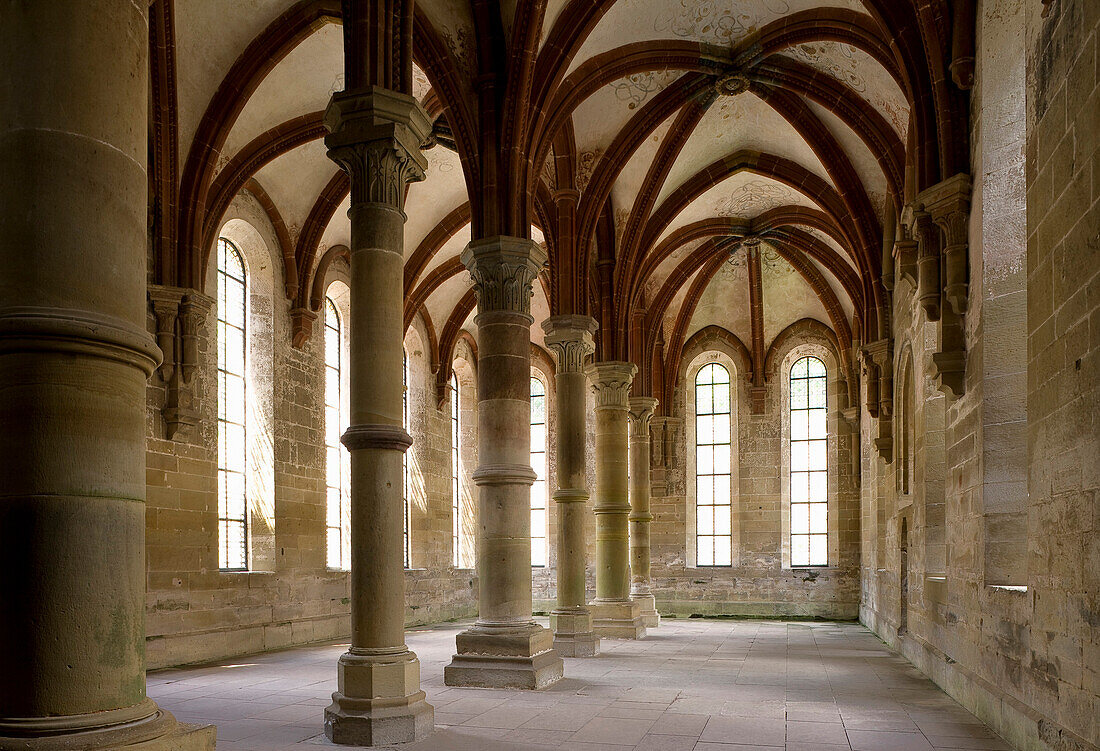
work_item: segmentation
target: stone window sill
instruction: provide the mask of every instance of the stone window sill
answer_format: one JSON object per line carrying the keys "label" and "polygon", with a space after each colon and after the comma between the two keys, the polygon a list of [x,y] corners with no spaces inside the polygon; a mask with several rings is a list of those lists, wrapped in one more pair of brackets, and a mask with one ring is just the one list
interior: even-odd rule
{"label": "stone window sill", "polygon": [[990,584],[985,586],[989,589],[1019,594],[1026,594],[1028,590],[1027,585],[1010,585]]}

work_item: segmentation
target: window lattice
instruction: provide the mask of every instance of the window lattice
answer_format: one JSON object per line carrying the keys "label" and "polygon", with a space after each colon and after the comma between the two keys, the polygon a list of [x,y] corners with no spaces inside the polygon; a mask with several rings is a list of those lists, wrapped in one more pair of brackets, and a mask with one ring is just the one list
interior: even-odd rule
{"label": "window lattice", "polygon": [[[402,456],[403,482],[402,500],[403,504],[403,552],[404,568],[409,568],[411,564],[411,549],[409,529],[409,517],[411,482],[409,460],[409,452],[407,449]],[[407,353],[403,351],[403,375],[402,408],[403,429],[409,431],[408,369]]]}
{"label": "window lattice", "polygon": [[350,570],[350,455],[342,446],[340,438],[348,418],[344,409],[342,345],[342,324],[336,307],[331,298],[326,297],[324,321],[326,485],[326,537],[327,563],[330,568]]}
{"label": "window lattice", "polygon": [[460,398],[457,374],[452,372],[451,381],[451,445],[452,479],[452,565],[457,568],[465,568],[462,551],[463,537],[460,494],[461,462],[459,446],[460,436]]}
{"label": "window lattice", "polygon": [[828,566],[828,469],[827,446],[827,371],[823,362],[815,357],[803,357],[794,364],[790,372],[790,545],[792,566]]}
{"label": "window lattice", "polygon": [[731,435],[730,377],[728,370],[720,364],[710,362],[698,371],[695,383],[696,488],[696,566],[732,566]]}
{"label": "window lattice", "polygon": [[247,297],[247,276],[243,258],[239,250],[224,237],[218,241],[217,283],[218,297],[217,339],[218,347],[218,432],[219,546],[219,569],[242,571],[248,569],[247,440],[246,364],[248,302]]}
{"label": "window lattice", "polygon": [[537,477],[531,489],[531,549],[533,566],[547,566],[547,516],[546,449],[547,443],[546,414],[547,406],[546,389],[539,379],[532,377],[530,382],[531,392],[531,441],[530,460]]}

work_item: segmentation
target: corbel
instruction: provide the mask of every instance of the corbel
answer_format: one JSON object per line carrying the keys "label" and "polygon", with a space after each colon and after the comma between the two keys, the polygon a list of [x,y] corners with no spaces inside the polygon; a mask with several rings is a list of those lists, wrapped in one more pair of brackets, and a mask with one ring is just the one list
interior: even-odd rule
{"label": "corbel", "polygon": [[940,233],[929,213],[922,209],[914,212],[914,227],[918,245],[917,261],[918,273],[917,285],[919,303],[929,321],[939,321],[941,309],[940,258]]}
{"label": "corbel", "polygon": [[873,360],[866,346],[861,351],[862,373],[866,383],[866,393],[864,406],[870,416],[874,418],[879,418],[879,380],[878,367]]}
{"label": "corbel", "polygon": [[895,268],[899,278],[907,281],[915,288],[918,282],[918,248],[919,244],[915,236],[914,217],[915,211],[913,205],[909,205],[904,208],[900,229],[894,244]]}
{"label": "corbel", "polygon": [[205,323],[208,312],[213,308],[213,299],[194,290],[156,285],[149,288],[149,297],[157,324],[157,342],[164,355],[158,374],[166,389],[165,400],[161,412],[165,422],[167,440],[174,440],[183,430],[199,423],[194,390],[194,376],[197,370],[199,357],[198,346],[199,331]]}
{"label": "corbel", "polygon": [[873,442],[878,453],[888,463],[893,461],[893,341],[887,338],[866,345],[864,349],[874,366],[878,380],[878,433]]}
{"label": "corbel", "polygon": [[290,312],[292,333],[292,344],[294,348],[301,349],[312,335],[314,322],[317,318],[317,313],[305,307],[293,307]]}

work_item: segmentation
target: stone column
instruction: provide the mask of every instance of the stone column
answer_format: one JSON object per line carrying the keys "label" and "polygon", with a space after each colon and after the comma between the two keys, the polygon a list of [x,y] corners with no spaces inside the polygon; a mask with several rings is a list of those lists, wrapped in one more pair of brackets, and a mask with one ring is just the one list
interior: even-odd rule
{"label": "stone column", "polygon": [[629,515],[631,580],[630,599],[639,604],[644,625],[648,628],[657,628],[660,623],[660,617],[656,610],[654,597],[650,590],[650,527],[653,517],[650,507],[651,486],[650,481],[650,425],[658,402],[656,398],[644,396],[630,397],[629,477],[631,510]]}
{"label": "stone column", "polygon": [[22,1],[0,4],[0,103],[0,399],[0,567],[0,749],[115,749],[139,744],[142,749],[213,749],[214,729],[182,726],[145,695],[145,479],[146,381],[162,357],[147,328],[147,162],[148,32],[145,3],[111,0],[91,3]]}
{"label": "stone column", "polygon": [[479,616],[476,624],[456,636],[457,653],[445,670],[445,685],[537,689],[552,684],[563,676],[563,659],[554,651],[552,633],[535,622],[532,616],[530,525],[530,489],[536,476],[530,464],[530,340],[532,284],[546,260],[546,252],[532,240],[500,236],[471,241],[460,257],[473,278],[478,301],[478,450],[479,466],[472,476],[478,490],[477,570],[479,577]]}
{"label": "stone column", "polygon": [[596,500],[594,509],[597,519],[596,566],[596,598],[591,607],[595,632],[602,637],[640,639],[645,637],[646,631],[639,604],[630,598],[630,573],[628,516],[631,509],[628,496],[628,426],[629,392],[637,367],[629,362],[601,362],[591,366],[588,371],[596,397]]}
{"label": "stone column", "polygon": [[350,367],[350,426],[341,438],[351,455],[351,646],[338,662],[338,689],[325,713],[325,733],[333,742],[354,745],[378,745],[412,741],[428,735],[434,727],[434,712],[420,687],[420,662],[404,643],[404,608],[402,458],[412,441],[402,426],[402,304],[404,197],[407,182],[423,179],[426,163],[418,147],[431,128],[425,112],[410,96],[375,87],[335,93],[326,113],[328,155],[350,175],[351,264]]}
{"label": "stone column", "polygon": [[585,538],[586,506],[589,496],[585,483],[586,465],[586,401],[588,386],[583,361],[594,352],[593,335],[597,327],[595,319],[586,316],[560,315],[544,321],[545,343],[556,353],[557,477],[559,487],[552,493],[558,512],[557,608],[551,613],[551,627],[554,633],[554,647],[562,656],[587,657],[599,655],[599,637],[593,632],[591,614],[586,604],[586,542]]}

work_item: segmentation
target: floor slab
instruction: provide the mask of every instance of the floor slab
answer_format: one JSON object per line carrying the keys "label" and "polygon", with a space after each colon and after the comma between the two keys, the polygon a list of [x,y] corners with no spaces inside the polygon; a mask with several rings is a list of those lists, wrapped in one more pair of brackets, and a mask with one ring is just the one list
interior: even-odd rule
{"label": "floor slab", "polygon": [[[943,749],[1007,751],[1010,747],[858,623],[667,619],[646,640],[605,640],[598,658],[566,658],[565,678],[545,691],[450,688],[443,684],[443,669],[453,656],[455,637],[464,623],[408,631],[407,643],[420,657],[423,687],[436,710],[436,733],[422,742],[400,747],[402,751],[518,751],[522,749],[572,749],[579,751],[733,751],[741,749],[888,751]],[[216,665],[153,672],[148,675],[148,694],[182,721],[217,725],[220,751],[308,751],[332,745],[322,734],[323,711],[336,687],[336,661],[348,645],[332,644],[238,658]]]}

